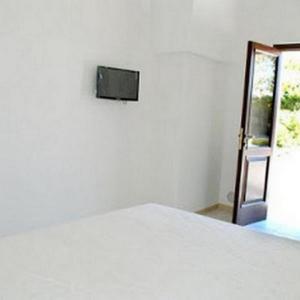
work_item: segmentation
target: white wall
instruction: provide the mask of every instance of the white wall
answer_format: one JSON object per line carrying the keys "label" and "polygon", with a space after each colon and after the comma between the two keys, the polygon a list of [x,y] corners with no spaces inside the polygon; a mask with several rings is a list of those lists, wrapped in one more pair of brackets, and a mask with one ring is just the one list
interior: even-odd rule
{"label": "white wall", "polygon": [[300,42],[299,20],[300,2],[296,0],[279,1],[281,0],[267,0],[265,1],[256,0],[252,1],[239,1],[236,6],[236,17],[237,27],[233,36],[231,49],[228,54],[226,66],[223,71],[228,75],[224,85],[224,102],[225,100],[224,113],[223,139],[224,143],[222,158],[222,172],[219,198],[221,202],[227,202],[226,197],[228,193],[234,189],[237,157],[237,139],[240,122],[244,80],[244,73],[246,58],[246,52],[247,42],[251,40],[271,45],[281,43],[285,43]]}
{"label": "white wall", "polygon": [[148,70],[151,69],[150,40],[140,38],[149,35],[149,3],[145,1],[96,1],[24,1],[1,1],[0,34],[2,48],[0,62],[2,69],[0,81],[1,104],[0,121],[1,166],[0,173],[1,190],[0,233],[5,233],[56,222],[71,218],[96,212],[109,210],[124,205],[120,196],[128,184],[124,163],[127,158],[128,148],[125,134],[132,127],[127,123],[132,106],[96,100],[94,95],[95,69],[98,64],[105,64],[140,69],[145,75],[142,82],[141,101],[142,111],[135,113],[142,118],[151,102],[148,93],[151,84],[147,78]]}
{"label": "white wall", "polygon": [[[41,0],[1,0],[0,7],[1,74],[0,79],[0,235],[21,231],[146,202],[156,202],[193,211],[226,199],[227,192],[233,191],[236,165],[237,139],[241,108],[246,46],[248,39],[266,43],[299,42],[300,38],[297,21],[300,4],[297,0],[237,1],[209,0],[55,0],[51,1]],[[141,70],[140,102],[124,104],[96,99],[94,95],[96,66],[101,64]]]}
{"label": "white wall", "polygon": [[181,117],[178,123],[180,127],[178,132],[177,143],[178,147],[177,152],[178,174],[176,187],[177,189],[177,205],[188,210],[190,203],[185,203],[185,199],[189,199],[196,210],[200,198],[202,201],[203,207],[207,207],[218,200],[220,173],[221,140],[218,137],[222,125],[222,104],[220,105],[221,94],[218,88],[220,82],[222,78],[219,76],[222,65],[214,62],[200,55],[191,55],[187,53],[184,56],[184,60],[186,84],[184,87],[183,92],[179,106],[181,111]]}
{"label": "white wall", "polygon": [[194,0],[191,18],[190,27],[188,34],[188,48],[193,51],[218,61],[224,62],[228,60],[232,45],[232,40],[234,39],[234,35],[238,25],[237,20],[237,3],[241,2],[238,0]]}
{"label": "white wall", "polygon": [[[185,49],[189,43],[193,12],[193,1],[107,0],[30,0],[26,1],[2,0],[0,6],[1,73],[0,78],[0,235],[12,233],[97,213],[148,202],[156,202],[193,211],[218,201],[220,165],[218,152],[221,148],[216,138],[221,127],[220,108],[214,100],[220,98],[220,89],[215,88],[222,80],[221,66],[209,52],[193,46],[193,50]],[[126,104],[96,99],[94,95],[96,66],[101,64],[141,70],[140,102]]]}

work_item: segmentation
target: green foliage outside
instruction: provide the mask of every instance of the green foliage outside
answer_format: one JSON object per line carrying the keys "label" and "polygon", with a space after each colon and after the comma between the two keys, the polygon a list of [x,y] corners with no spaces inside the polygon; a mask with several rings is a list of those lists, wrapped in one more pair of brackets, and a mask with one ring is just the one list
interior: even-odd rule
{"label": "green foliage outside", "polygon": [[[249,125],[250,131],[252,138],[248,139],[250,144],[258,146],[268,146],[270,142],[269,138],[272,127],[272,114],[274,82],[275,59],[265,55],[256,55],[254,79],[253,80],[253,90],[251,112],[251,121]],[[281,148],[288,147],[300,146],[300,55],[286,54],[284,63],[281,104],[277,133],[277,146]]]}
{"label": "green foliage outside", "polygon": [[281,101],[281,109],[284,110],[292,111],[296,111],[300,110],[300,84],[297,84],[297,85],[287,82],[283,84],[283,95]]}
{"label": "green foliage outside", "polygon": [[281,148],[284,147],[300,146],[300,112],[298,111],[282,110],[280,114],[279,121],[279,123],[277,133],[277,146]]}
{"label": "green foliage outside", "polygon": [[283,89],[283,94],[281,100],[281,108],[279,116],[279,121],[277,133],[277,146],[281,148],[286,147],[300,146],[300,66],[299,62],[292,60],[288,60],[285,64],[285,74],[287,74],[286,78],[284,78]]}

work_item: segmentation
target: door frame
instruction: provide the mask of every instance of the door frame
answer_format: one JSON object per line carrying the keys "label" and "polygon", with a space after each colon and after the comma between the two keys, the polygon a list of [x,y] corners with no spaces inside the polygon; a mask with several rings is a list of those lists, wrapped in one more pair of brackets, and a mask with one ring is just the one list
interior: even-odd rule
{"label": "door frame", "polygon": [[274,48],[276,48],[283,52],[286,51],[300,51],[300,43],[288,43],[286,44],[276,44],[275,43]]}
{"label": "door frame", "polygon": [[[245,153],[245,131],[247,124],[247,119],[249,110],[251,103],[250,99],[252,91],[252,80],[254,73],[254,68],[255,48],[258,48],[267,52],[272,53],[272,52],[278,54],[278,51],[282,52],[282,50],[274,46],[273,47],[250,41],[248,43],[247,58],[245,74],[244,95],[240,130],[239,135],[239,146],[235,190],[235,197],[233,213],[233,223],[238,223],[238,218],[237,218],[241,203],[239,199],[245,196],[240,194],[245,190],[247,182],[244,171],[245,167],[244,151]],[[274,85],[275,92],[274,96],[273,119],[271,130],[271,143],[270,148],[272,149],[275,144],[275,137],[278,109],[280,101],[279,96],[279,89],[275,87],[278,86],[280,78],[281,69],[280,56],[276,63],[275,86]],[[253,206],[251,212],[249,212],[250,220],[252,215],[261,214],[261,218],[265,217],[267,210],[267,204],[266,203],[261,203],[260,208],[257,206]],[[267,197],[267,192],[269,180],[269,173],[272,154],[270,156],[267,168],[267,175],[265,183],[265,200]],[[300,48],[300,44],[295,44],[293,49]],[[242,177],[244,173],[244,179]]]}

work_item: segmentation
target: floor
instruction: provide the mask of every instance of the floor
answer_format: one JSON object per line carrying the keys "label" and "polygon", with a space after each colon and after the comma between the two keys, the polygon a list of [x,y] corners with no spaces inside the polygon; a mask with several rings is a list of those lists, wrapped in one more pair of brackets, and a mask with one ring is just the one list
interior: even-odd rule
{"label": "floor", "polygon": [[[251,230],[262,232],[264,233],[278,236],[291,239],[300,241],[300,227],[290,226],[283,224],[270,220],[259,222],[246,226]],[[222,205],[217,205],[203,211],[199,212],[199,214],[216,219],[231,223],[233,210],[230,206]]]}
{"label": "floor", "polygon": [[[276,149],[273,161],[272,162],[270,176],[270,188],[268,200],[268,220],[252,224],[247,226],[249,229],[258,231],[300,241],[300,187],[299,183],[300,157],[300,146],[299,148],[289,149]],[[217,205],[213,207],[200,212],[200,214],[213,218],[228,222],[231,222],[232,218],[232,208],[225,205]]]}
{"label": "floor", "polygon": [[231,207],[222,204],[218,204],[216,205],[211,207],[207,209],[200,211],[199,214],[212,218],[220,220],[227,222],[232,222],[232,215],[233,211]]}
{"label": "floor", "polygon": [[277,223],[273,221],[269,220],[265,220],[267,221],[263,221],[248,225],[247,227],[253,230],[262,232],[282,237],[300,241],[300,228],[283,224]]}
{"label": "floor", "polygon": [[299,185],[300,155],[300,148],[293,148],[295,149],[276,150],[271,166],[270,179],[270,188],[268,200],[268,219],[274,223],[284,224],[288,227],[291,227],[300,229],[300,189]]}

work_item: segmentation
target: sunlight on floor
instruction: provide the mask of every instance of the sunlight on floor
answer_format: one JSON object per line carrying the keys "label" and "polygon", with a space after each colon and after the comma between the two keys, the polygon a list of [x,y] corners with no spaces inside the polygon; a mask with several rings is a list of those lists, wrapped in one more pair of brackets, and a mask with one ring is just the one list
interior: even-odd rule
{"label": "sunlight on floor", "polygon": [[267,233],[293,239],[300,240],[300,206],[299,191],[300,187],[299,180],[300,160],[300,148],[296,148],[292,150],[277,150],[275,153],[272,164],[272,168],[270,174],[270,188],[268,200],[268,216],[267,220],[249,225],[248,228]]}
{"label": "sunlight on floor", "polygon": [[281,151],[276,153],[273,161],[270,178],[269,208],[268,219],[275,222],[285,224],[291,226],[295,226],[300,228],[300,184],[299,180],[300,160],[300,147],[286,152]]}
{"label": "sunlight on floor", "polygon": [[268,220],[267,220],[259,222],[255,223],[254,223],[247,226],[247,228],[257,231],[277,236],[291,239],[300,241],[300,227],[298,228],[293,226],[289,226],[285,224],[276,223],[276,222]]}

